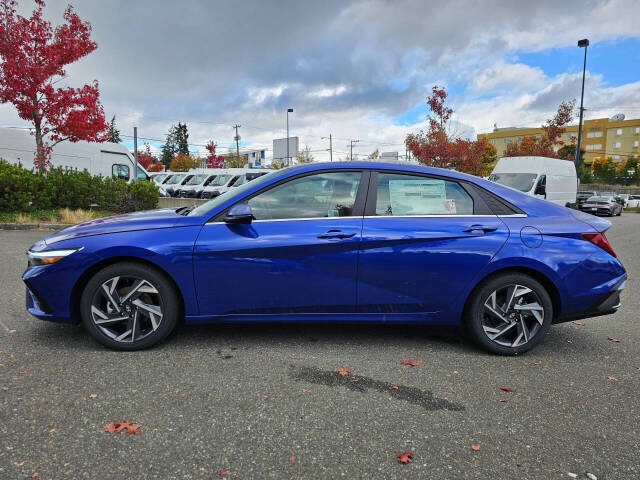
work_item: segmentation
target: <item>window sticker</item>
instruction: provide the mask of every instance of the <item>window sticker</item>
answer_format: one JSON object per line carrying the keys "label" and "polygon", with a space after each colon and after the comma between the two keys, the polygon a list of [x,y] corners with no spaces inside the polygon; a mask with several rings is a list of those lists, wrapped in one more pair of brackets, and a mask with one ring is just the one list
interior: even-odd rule
{"label": "window sticker", "polygon": [[421,215],[456,214],[456,209],[455,200],[446,198],[445,180],[441,180],[424,178],[425,179],[397,180],[389,180],[389,193],[391,210],[393,215]]}

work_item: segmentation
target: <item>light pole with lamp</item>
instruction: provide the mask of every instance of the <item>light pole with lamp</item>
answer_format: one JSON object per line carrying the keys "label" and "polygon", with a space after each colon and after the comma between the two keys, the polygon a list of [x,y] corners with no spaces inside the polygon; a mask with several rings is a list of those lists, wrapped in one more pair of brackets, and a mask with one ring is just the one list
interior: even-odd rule
{"label": "light pole with lamp", "polygon": [[290,163],[290,153],[289,148],[290,150],[289,144],[290,140],[289,139],[289,113],[290,113],[294,112],[292,108],[288,108],[287,111],[287,118],[286,122],[287,128],[287,140],[286,138],[287,144],[287,165],[291,164]]}
{"label": "light pole with lamp", "polygon": [[585,76],[586,70],[587,48],[589,45],[589,39],[583,39],[578,41],[577,47],[584,48],[584,58],[583,71],[582,82],[581,99],[579,115],[579,120],[578,133],[575,157],[575,167],[577,172],[580,165],[581,157],[581,139],[582,135],[583,115],[583,104],[584,94]]}

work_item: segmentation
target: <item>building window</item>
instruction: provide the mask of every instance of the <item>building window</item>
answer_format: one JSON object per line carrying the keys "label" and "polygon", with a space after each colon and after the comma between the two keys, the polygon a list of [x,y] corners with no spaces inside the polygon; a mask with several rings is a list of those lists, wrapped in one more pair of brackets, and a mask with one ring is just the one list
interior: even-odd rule
{"label": "building window", "polygon": [[622,135],[622,129],[620,128],[618,129],[616,129],[616,135],[618,136]]}
{"label": "building window", "polygon": [[620,160],[620,155],[613,155],[612,158],[614,160]]}
{"label": "building window", "polygon": [[639,145],[639,141],[637,140],[632,142],[632,146],[637,148]]}
{"label": "building window", "polygon": [[494,139],[490,139],[490,144],[494,146],[495,146],[496,142],[496,140]]}
{"label": "building window", "polygon": [[586,136],[589,138],[601,137],[603,136],[603,132],[599,131],[595,131],[597,132],[588,132]]}
{"label": "building window", "polygon": [[613,147],[617,149],[621,148],[621,142],[614,142],[613,145]]}
{"label": "building window", "polygon": [[633,129],[633,133],[637,135],[640,134],[640,127],[636,127]]}
{"label": "building window", "polygon": [[588,151],[600,150],[602,149],[602,145],[600,144],[593,144],[591,145],[587,145],[585,146],[585,150]]}
{"label": "building window", "polygon": [[507,144],[511,143],[511,139],[509,138],[505,138],[504,140],[505,144]]}

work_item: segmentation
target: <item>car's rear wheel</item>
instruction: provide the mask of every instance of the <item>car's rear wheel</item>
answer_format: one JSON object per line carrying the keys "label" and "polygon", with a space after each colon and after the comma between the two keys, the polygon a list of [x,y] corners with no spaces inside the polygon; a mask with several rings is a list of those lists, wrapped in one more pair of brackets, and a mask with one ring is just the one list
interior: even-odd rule
{"label": "car's rear wheel", "polygon": [[503,355],[514,355],[525,352],[533,348],[540,342],[551,326],[553,315],[552,301],[546,289],[537,281],[528,275],[516,273],[497,275],[483,283],[474,291],[465,312],[465,326],[468,334],[476,344],[490,352]]}
{"label": "car's rear wheel", "polygon": [[175,288],[166,275],[152,267],[136,263],[126,262],[111,265],[97,272],[88,282],[81,297],[81,308],[82,322],[91,335],[102,344],[118,350],[136,350],[148,348],[166,338],[176,326],[180,313],[180,301]]}

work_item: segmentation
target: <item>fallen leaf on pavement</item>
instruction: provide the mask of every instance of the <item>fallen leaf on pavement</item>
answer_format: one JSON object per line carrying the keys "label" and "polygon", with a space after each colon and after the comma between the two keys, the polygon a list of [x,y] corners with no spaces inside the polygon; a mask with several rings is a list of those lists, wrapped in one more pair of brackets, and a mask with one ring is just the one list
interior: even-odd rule
{"label": "fallen leaf on pavement", "polygon": [[614,381],[618,381],[618,379],[616,377],[612,376],[608,376],[608,380]]}
{"label": "fallen leaf on pavement", "polygon": [[295,456],[291,456],[289,459],[290,462],[293,463],[295,462]]}
{"label": "fallen leaf on pavement", "polygon": [[56,430],[56,428],[51,428],[53,429],[50,429],[49,433],[54,433]]}
{"label": "fallen leaf on pavement", "polygon": [[304,389],[303,387],[302,391],[303,393],[307,393],[312,392],[308,389]]}
{"label": "fallen leaf on pavement", "polygon": [[39,475],[39,473],[38,472],[35,472],[29,477],[33,479],[33,478],[37,478]]}
{"label": "fallen leaf on pavement", "polygon": [[97,398],[98,395],[96,394],[90,394],[89,397],[90,398],[92,399]]}
{"label": "fallen leaf on pavement", "polygon": [[409,365],[414,367],[416,366],[420,366],[420,362],[418,362],[411,360],[404,360],[402,363],[402,365]]}
{"label": "fallen leaf on pavement", "polygon": [[18,467],[22,467],[25,463],[25,461],[23,461],[17,464]]}
{"label": "fallen leaf on pavement", "polygon": [[584,326],[585,324],[585,322],[579,321],[573,321],[572,323],[579,326]]}
{"label": "fallen leaf on pavement", "polygon": [[29,373],[31,370],[30,368],[26,368],[22,371],[25,373]]}
{"label": "fallen leaf on pavement", "polygon": [[2,386],[1,388],[3,391],[7,391],[10,389],[6,386]]}
{"label": "fallen leaf on pavement", "polygon": [[621,341],[621,340],[616,338],[608,337],[608,341],[609,340],[614,343],[620,343]]}
{"label": "fallen leaf on pavement", "polygon": [[516,392],[516,390],[510,387],[506,386],[502,386],[501,385],[500,390],[507,392]]}
{"label": "fallen leaf on pavement", "polygon": [[338,373],[343,376],[345,376],[352,372],[350,370],[349,368],[346,368],[342,367],[344,368],[339,368],[335,370]]}
{"label": "fallen leaf on pavement", "polygon": [[471,444],[471,449],[475,451],[480,451],[480,445],[474,445],[476,444],[472,445]]}
{"label": "fallen leaf on pavement", "polygon": [[221,471],[216,474],[220,477],[224,477],[228,475],[229,473],[229,472],[225,470],[226,471]]}
{"label": "fallen leaf on pavement", "polygon": [[507,401],[503,399],[499,399],[498,401],[499,403],[503,403]]}
{"label": "fallen leaf on pavement", "polygon": [[408,451],[405,452],[401,454],[396,454],[399,463],[406,464],[411,463],[412,461],[413,456],[412,452]]}
{"label": "fallen leaf on pavement", "polygon": [[135,422],[112,422],[105,426],[104,430],[111,434],[117,434],[126,429],[126,435],[128,436],[131,434],[137,435],[141,434],[140,425]]}
{"label": "fallen leaf on pavement", "polygon": [[398,390],[399,388],[398,386],[394,385],[393,385],[388,388],[391,390]]}

